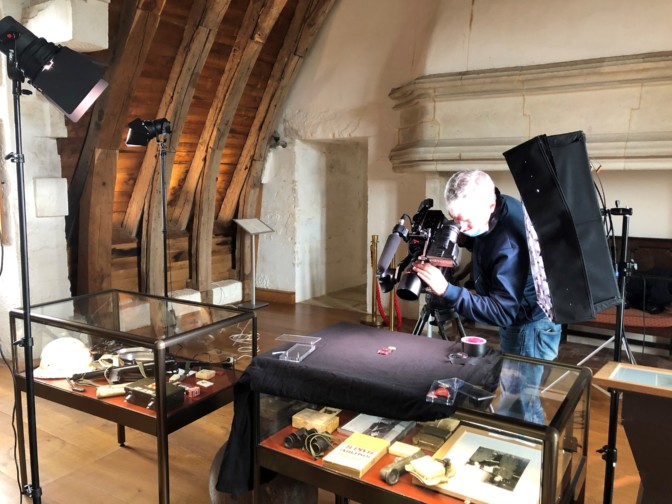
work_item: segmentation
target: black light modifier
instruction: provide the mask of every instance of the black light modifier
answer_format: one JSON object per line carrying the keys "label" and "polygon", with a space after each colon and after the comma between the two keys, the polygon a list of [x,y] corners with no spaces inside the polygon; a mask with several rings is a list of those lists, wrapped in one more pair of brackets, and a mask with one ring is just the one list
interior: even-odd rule
{"label": "black light modifier", "polygon": [[48,42],[43,38],[39,38],[11,17],[7,16],[0,20],[0,51],[8,56],[10,66],[15,65],[25,78],[72,121],[77,122],[91,106],[107,87],[108,83],[102,79],[104,70],[87,57],[68,48]]}
{"label": "black light modifier", "polygon": [[171,132],[170,122],[165,118],[153,120],[142,120],[137,118],[128,124],[129,128],[126,140],[126,146],[145,146],[153,139]]}

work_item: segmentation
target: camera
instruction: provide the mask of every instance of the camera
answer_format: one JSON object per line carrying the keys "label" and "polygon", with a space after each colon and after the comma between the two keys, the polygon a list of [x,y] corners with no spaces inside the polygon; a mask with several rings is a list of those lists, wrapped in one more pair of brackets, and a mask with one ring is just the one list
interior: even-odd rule
{"label": "camera", "polygon": [[[404,214],[388,238],[380,257],[377,267],[377,278],[382,291],[387,293],[397,284],[397,295],[404,300],[417,300],[421,292],[425,290],[424,284],[417,274],[412,271],[412,264],[417,261],[425,261],[441,269],[444,274],[449,270],[458,266],[459,250],[457,239],[461,228],[453,221],[446,218],[440,210],[431,210],[433,203],[433,199],[426,199],[421,202],[417,212],[412,218],[410,232],[404,225],[406,214]],[[408,254],[395,269],[389,267],[401,239],[408,244]]]}

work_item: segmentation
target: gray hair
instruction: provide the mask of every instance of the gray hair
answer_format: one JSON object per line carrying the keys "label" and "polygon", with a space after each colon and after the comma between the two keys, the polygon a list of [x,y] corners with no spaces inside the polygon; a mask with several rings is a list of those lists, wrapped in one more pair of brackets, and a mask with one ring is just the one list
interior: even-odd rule
{"label": "gray hair", "polygon": [[451,209],[460,201],[465,199],[478,198],[488,202],[494,201],[495,197],[495,185],[491,178],[487,173],[477,170],[466,170],[457,172],[449,179],[445,187],[444,196],[448,213],[452,215]]}

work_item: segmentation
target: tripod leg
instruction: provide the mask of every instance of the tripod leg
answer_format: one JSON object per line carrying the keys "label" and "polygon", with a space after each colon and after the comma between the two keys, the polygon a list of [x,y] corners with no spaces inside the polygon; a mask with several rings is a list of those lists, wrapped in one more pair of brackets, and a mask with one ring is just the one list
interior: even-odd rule
{"label": "tripod leg", "polygon": [[455,319],[455,324],[457,325],[458,331],[460,338],[462,338],[466,337],[466,333],[460,316],[458,315]]}
{"label": "tripod leg", "polygon": [[422,334],[422,332],[429,318],[429,313],[426,306],[423,306],[419,317],[413,330],[412,335],[418,335]]}

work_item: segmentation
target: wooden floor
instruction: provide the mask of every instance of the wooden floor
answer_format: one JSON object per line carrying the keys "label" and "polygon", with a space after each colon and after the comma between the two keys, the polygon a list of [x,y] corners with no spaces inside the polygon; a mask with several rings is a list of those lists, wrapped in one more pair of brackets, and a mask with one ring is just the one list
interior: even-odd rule
{"label": "wooden floor", "polygon": [[[46,504],[133,503],[141,504],[157,502],[156,439],[152,436],[127,430],[127,446],[122,448],[116,444],[116,425],[39,399],[36,403],[39,455],[39,481],[43,493],[42,502]],[[170,453],[171,503],[205,504],[210,502],[209,475],[212,461],[217,451],[228,438],[233,408],[229,405],[169,436]],[[361,312],[326,308],[309,304],[288,305],[272,304],[257,311],[262,351],[271,348],[275,337],[281,333],[307,334],[340,321],[360,322]],[[12,431],[13,394],[10,374],[5,366],[0,368],[0,504],[20,502],[14,458],[14,437]],[[609,398],[593,388],[590,415],[590,437],[586,503],[593,504],[602,502],[605,463],[595,451],[606,443],[608,420]],[[618,463],[616,472],[614,504],[635,504],[639,479],[623,429],[619,427],[618,442]],[[330,495],[321,492],[320,502],[334,502]],[[22,502],[31,502],[25,496]]]}

